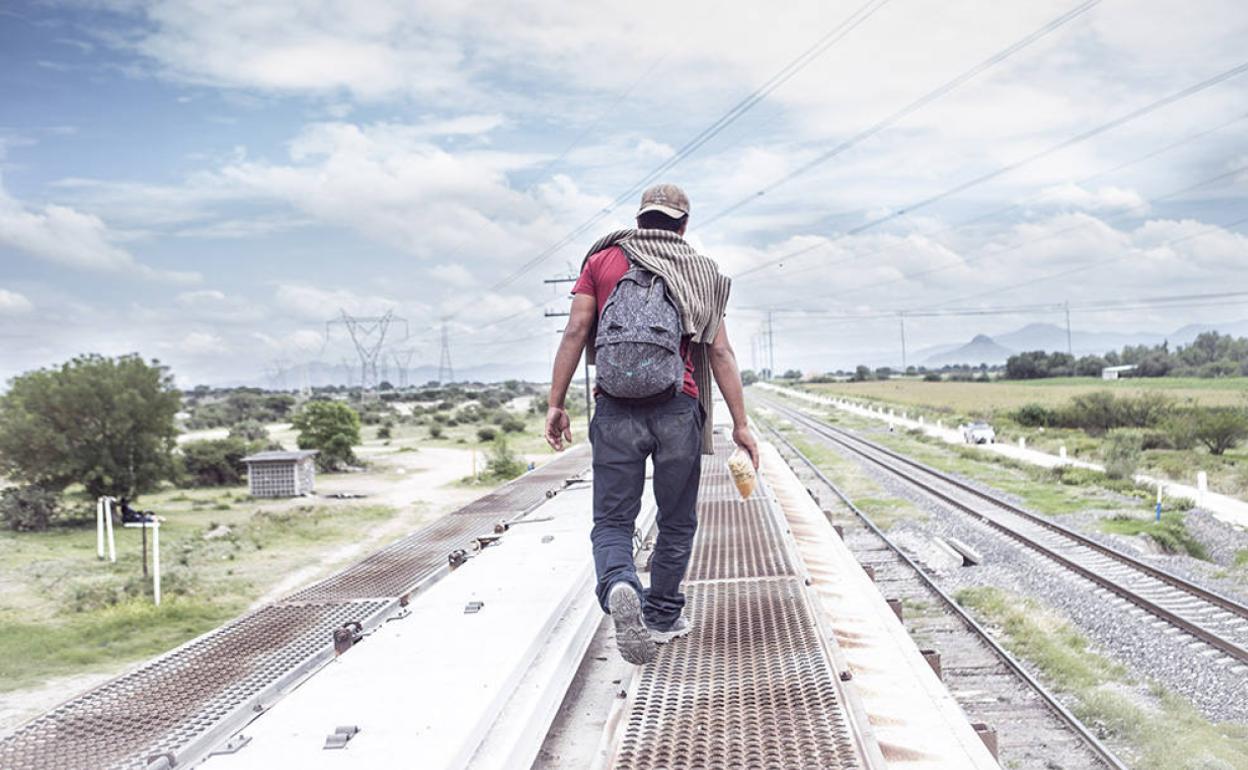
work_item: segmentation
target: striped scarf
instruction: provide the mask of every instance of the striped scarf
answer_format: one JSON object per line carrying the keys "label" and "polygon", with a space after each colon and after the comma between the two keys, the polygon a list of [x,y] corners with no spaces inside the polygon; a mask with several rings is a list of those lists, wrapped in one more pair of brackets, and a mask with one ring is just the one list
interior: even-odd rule
{"label": "striped scarf", "polygon": [[[706,417],[703,433],[703,454],[713,454],[712,375],[709,359],[709,346],[714,339],[724,316],[730,289],[731,280],[720,273],[714,261],[697,253],[680,235],[670,231],[646,229],[627,229],[613,232],[597,241],[590,249],[584,259],[613,246],[620,246],[632,262],[663,278],[682,317],[684,334],[689,336],[690,352],[694,365],[694,378]],[[586,346],[589,363],[594,364],[593,344]]]}

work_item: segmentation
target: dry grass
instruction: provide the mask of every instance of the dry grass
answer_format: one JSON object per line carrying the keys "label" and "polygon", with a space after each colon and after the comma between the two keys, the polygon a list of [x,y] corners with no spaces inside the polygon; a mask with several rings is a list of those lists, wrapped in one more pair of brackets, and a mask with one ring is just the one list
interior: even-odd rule
{"label": "dry grass", "polygon": [[1108,390],[1120,395],[1135,395],[1145,392],[1164,392],[1179,401],[1188,401],[1205,406],[1243,405],[1248,387],[1248,378],[1209,379],[1183,378],[1130,379],[1108,382],[1093,378],[1056,378],[1040,380],[983,383],[965,382],[929,382],[911,379],[898,379],[882,381],[809,384],[802,387],[815,392],[883,401],[901,406],[926,407],[934,412],[962,416],[988,417],[1033,403],[1054,407],[1063,405],[1076,395]]}

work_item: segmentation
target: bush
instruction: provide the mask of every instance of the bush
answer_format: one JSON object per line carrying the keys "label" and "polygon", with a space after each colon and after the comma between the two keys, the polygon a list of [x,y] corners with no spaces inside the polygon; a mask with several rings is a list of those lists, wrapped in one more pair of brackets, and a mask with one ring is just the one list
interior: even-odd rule
{"label": "bush", "polygon": [[1240,409],[1224,408],[1206,408],[1197,410],[1192,413],[1192,434],[1197,441],[1206,446],[1212,455],[1221,455],[1227,450],[1235,447],[1248,437],[1248,413]]}
{"label": "bush", "polygon": [[1119,480],[1132,478],[1138,466],[1142,447],[1141,437],[1137,434],[1121,431],[1115,431],[1109,434],[1105,456],[1106,475],[1111,479]]}
{"label": "bush", "polygon": [[55,492],[35,485],[9,487],[0,492],[0,520],[6,528],[16,531],[46,531],[57,514],[59,499]]}
{"label": "bush", "polygon": [[1169,447],[1178,450],[1189,450],[1195,447],[1197,441],[1194,423],[1190,415],[1186,413],[1171,415],[1161,425],[1160,429],[1166,436]]}
{"label": "bush", "polygon": [[429,436],[434,439],[440,439],[444,434],[444,430],[442,426],[436,422],[429,425]]}
{"label": "bush", "polygon": [[923,380],[926,382],[941,382],[942,378],[940,374],[935,372],[929,372],[923,375]]}
{"label": "bush", "polygon": [[499,481],[506,481],[514,478],[525,472],[526,467],[510,448],[504,437],[500,436],[493,443],[492,447],[488,454],[486,470],[486,476]]}
{"label": "bush", "polygon": [[1033,403],[1025,405],[1013,413],[1013,418],[1020,426],[1029,427],[1046,427],[1056,424],[1057,416],[1054,411],[1042,405]]}
{"label": "bush", "polygon": [[241,439],[235,438],[190,441],[181,446],[186,477],[185,481],[189,486],[204,487],[236,485],[241,482],[243,469],[241,459],[248,454],[248,445]]}
{"label": "bush", "polygon": [[495,428],[487,426],[485,426],[478,429],[476,434],[480,442],[487,442],[492,441],[496,438],[498,434]]}
{"label": "bush", "polygon": [[249,419],[236,424],[229,429],[228,437],[232,439],[238,439],[248,443],[257,442],[267,442],[269,437],[268,432],[264,425],[257,420]]}
{"label": "bush", "polygon": [[380,440],[388,440],[392,438],[392,423],[386,423],[379,427],[376,432],[376,438]]}
{"label": "bush", "polygon": [[514,416],[508,416],[501,424],[502,430],[507,433],[522,433],[525,429],[526,425],[524,421]]}
{"label": "bush", "polygon": [[1173,400],[1161,393],[1146,393],[1133,397],[1117,398],[1107,390],[1074,396],[1070,405],[1054,414],[1051,423],[1064,427],[1080,429],[1091,435],[1102,435],[1115,428],[1156,428],[1173,410]]}

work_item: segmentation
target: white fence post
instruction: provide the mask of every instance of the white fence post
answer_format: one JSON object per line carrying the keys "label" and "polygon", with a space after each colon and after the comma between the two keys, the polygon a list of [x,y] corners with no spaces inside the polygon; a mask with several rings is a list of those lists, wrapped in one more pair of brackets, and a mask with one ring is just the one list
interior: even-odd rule
{"label": "white fence post", "polygon": [[1202,507],[1205,503],[1205,499],[1208,492],[1208,479],[1206,471],[1198,471],[1197,476],[1197,505]]}
{"label": "white fence post", "polygon": [[104,497],[104,519],[108,548],[110,562],[116,563],[116,556],[115,539],[113,523],[112,508],[113,498],[109,497]]}
{"label": "white fence post", "polygon": [[1064,445],[1059,447],[1059,458],[1063,461],[1067,459],[1067,450]]}
{"label": "white fence post", "polygon": [[1018,445],[1020,449],[1026,449],[1026,438],[1021,435],[1018,439]]}
{"label": "white fence post", "polygon": [[[157,607],[161,604],[161,579],[160,556],[160,539],[159,534],[160,528],[159,521],[154,519],[151,523],[153,535],[153,580],[154,602]],[[147,526],[146,521],[143,526]]]}
{"label": "white fence post", "polygon": [[96,513],[97,533],[97,557],[102,561],[105,557],[105,546],[104,541],[105,537],[104,528],[104,509],[103,507],[105,498],[101,497],[97,499]]}

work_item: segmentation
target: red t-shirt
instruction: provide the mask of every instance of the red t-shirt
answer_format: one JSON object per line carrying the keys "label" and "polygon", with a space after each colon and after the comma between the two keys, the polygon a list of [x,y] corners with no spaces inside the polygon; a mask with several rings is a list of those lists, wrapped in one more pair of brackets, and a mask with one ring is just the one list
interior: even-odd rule
{"label": "red t-shirt", "polygon": [[[613,246],[591,255],[573,288],[573,294],[586,294],[594,297],[600,315],[618,281],[629,269],[628,259],[621,247]],[[682,392],[694,398],[698,398],[698,391],[694,376],[694,368],[687,337],[682,337],[680,351],[685,363],[684,381]]]}

